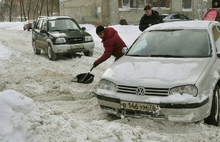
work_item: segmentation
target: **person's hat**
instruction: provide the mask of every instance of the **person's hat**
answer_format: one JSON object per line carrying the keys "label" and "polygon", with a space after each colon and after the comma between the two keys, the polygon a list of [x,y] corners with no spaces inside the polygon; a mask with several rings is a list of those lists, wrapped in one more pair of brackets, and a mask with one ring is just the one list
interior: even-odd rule
{"label": "person's hat", "polygon": [[105,30],[106,29],[102,26],[97,26],[96,31],[97,36],[98,35],[102,34]]}

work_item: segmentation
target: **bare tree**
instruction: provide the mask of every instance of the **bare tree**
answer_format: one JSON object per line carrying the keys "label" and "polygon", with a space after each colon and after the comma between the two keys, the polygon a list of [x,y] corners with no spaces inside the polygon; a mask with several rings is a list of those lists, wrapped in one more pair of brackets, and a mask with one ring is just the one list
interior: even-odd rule
{"label": "bare tree", "polygon": [[0,3],[0,21],[4,21],[5,19],[5,15],[6,11],[5,13],[6,9],[6,4],[4,3]]}
{"label": "bare tree", "polygon": [[30,12],[31,8],[32,0],[29,0],[27,12],[27,16],[29,20],[30,18]]}
{"label": "bare tree", "polygon": [[45,0],[41,0],[41,3],[39,15],[42,15],[43,5],[44,4],[43,1]]}
{"label": "bare tree", "polygon": [[22,12],[22,0],[20,0],[20,15],[21,19],[20,17],[21,23],[23,19]]}
{"label": "bare tree", "polygon": [[[10,17],[8,18],[10,22],[14,19],[18,17],[22,19],[19,20],[22,21],[29,19],[34,19],[38,16],[43,15],[49,16],[53,15],[54,11],[59,13],[59,0],[5,0],[4,7],[1,5],[0,6],[0,20],[4,18],[1,18],[2,17]],[[0,4],[1,2],[1,0],[0,0]],[[3,16],[1,16],[2,13]]]}
{"label": "bare tree", "polygon": [[10,0],[9,9],[9,20],[11,23],[12,19],[12,15],[13,5],[13,1],[15,0]]}
{"label": "bare tree", "polygon": [[51,0],[51,8],[50,12],[51,10],[51,15],[53,15],[53,12],[54,2],[55,1]]}
{"label": "bare tree", "polygon": [[21,1],[21,5],[24,17],[25,22],[27,20],[26,15],[25,9],[24,6],[24,1],[23,0],[19,0]]}
{"label": "bare tree", "polygon": [[49,15],[49,11],[48,0],[46,0],[46,11],[48,17]]}
{"label": "bare tree", "polygon": [[38,10],[36,13],[37,8],[38,8],[39,2],[41,0],[37,0],[34,7],[33,15],[33,19],[35,19],[35,16],[37,12],[38,14]]}

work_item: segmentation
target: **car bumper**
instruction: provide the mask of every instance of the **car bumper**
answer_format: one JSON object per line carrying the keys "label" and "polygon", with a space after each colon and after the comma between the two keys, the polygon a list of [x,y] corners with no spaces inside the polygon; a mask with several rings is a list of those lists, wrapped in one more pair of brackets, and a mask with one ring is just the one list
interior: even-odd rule
{"label": "car bumper", "polygon": [[207,98],[201,102],[197,103],[178,104],[170,103],[161,103],[153,104],[158,106],[158,109],[153,112],[141,111],[133,109],[124,109],[122,106],[121,102],[125,101],[117,98],[113,98],[102,95],[95,93],[98,101],[99,106],[100,104],[101,109],[110,114],[113,114],[119,117],[129,116],[132,117],[146,117],[157,121],[161,121],[166,120],[164,121],[181,122],[194,122],[199,121],[207,117],[209,117],[208,116],[210,112],[208,111],[211,107],[210,99],[208,98]]}
{"label": "car bumper", "polygon": [[54,53],[62,53],[77,52],[92,51],[93,51],[94,47],[94,42],[87,42],[89,43],[74,44],[67,44],[57,45],[53,45],[52,48]]}

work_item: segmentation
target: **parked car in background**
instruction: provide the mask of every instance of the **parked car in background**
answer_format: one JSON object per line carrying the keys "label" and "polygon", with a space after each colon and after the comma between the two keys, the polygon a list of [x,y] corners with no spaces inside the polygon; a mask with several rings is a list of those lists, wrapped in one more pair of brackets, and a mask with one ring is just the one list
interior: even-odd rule
{"label": "parked car in background", "polygon": [[171,22],[178,21],[182,21],[193,20],[184,15],[179,13],[173,13],[171,14],[161,14],[159,15],[161,19],[165,22]]}
{"label": "parked car in background", "polygon": [[128,50],[125,55],[115,62],[106,70],[102,76],[97,89],[95,93],[100,107],[106,112],[123,118],[127,116],[136,117],[145,117],[159,121],[164,120],[176,122],[195,122],[203,120],[206,123],[218,126],[220,121],[220,73],[220,23],[216,21],[209,21],[199,20],[197,21],[184,21],[172,23],[164,23],[151,26],[142,33]]}
{"label": "parked car in background", "polygon": [[33,20],[28,20],[24,22],[23,30],[24,28],[24,30],[28,30],[28,31],[33,28],[32,27]]}
{"label": "parked car in background", "polygon": [[59,54],[72,54],[78,52],[83,52],[85,56],[93,56],[94,43],[93,38],[90,34],[85,31],[85,27],[80,27],[78,23],[72,18],[68,16],[55,16],[49,17],[42,16],[35,20],[32,32],[32,43],[33,49],[35,54],[40,55],[42,50],[46,52],[50,60],[55,60],[57,59]]}

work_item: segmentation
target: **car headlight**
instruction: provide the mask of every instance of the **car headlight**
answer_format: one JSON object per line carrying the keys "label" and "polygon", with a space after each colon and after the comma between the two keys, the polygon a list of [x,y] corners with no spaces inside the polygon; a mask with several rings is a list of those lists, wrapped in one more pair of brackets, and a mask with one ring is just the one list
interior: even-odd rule
{"label": "car headlight", "polygon": [[170,90],[169,94],[172,95],[172,94],[176,94],[177,93],[182,95],[183,94],[187,94],[191,95],[195,97],[197,95],[198,91],[197,87],[193,85],[183,85],[185,86],[181,86],[175,87],[171,89]]}
{"label": "car headlight", "polygon": [[66,43],[66,42],[65,38],[57,38],[55,41],[55,43]]}
{"label": "car headlight", "polygon": [[93,40],[92,36],[85,36],[85,41],[93,41]]}
{"label": "car headlight", "polygon": [[113,83],[107,80],[103,79],[99,82],[99,89],[101,89],[115,92],[116,90],[116,85]]}

